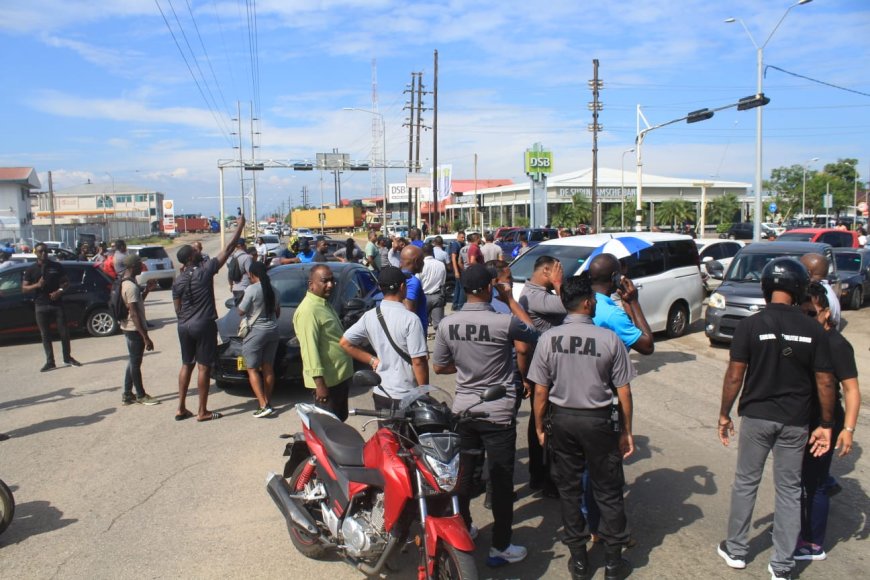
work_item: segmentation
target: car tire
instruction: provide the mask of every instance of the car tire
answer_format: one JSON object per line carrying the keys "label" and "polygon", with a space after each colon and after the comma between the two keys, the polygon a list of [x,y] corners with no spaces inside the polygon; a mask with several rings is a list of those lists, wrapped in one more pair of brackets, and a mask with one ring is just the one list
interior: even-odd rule
{"label": "car tire", "polygon": [[174,280],[172,279],[162,279],[158,281],[159,285],[162,289],[169,289],[172,287]]}
{"label": "car tire", "polygon": [[723,348],[728,347],[728,342],[726,341],[718,340],[713,338],[709,338],[709,342],[711,347]]}
{"label": "car tire", "polygon": [[863,289],[860,285],[852,289],[850,296],[849,303],[849,308],[856,311],[861,309],[863,302]]}
{"label": "car tire", "polygon": [[88,332],[91,336],[102,337],[114,335],[118,330],[118,323],[108,308],[96,308],[88,314],[85,325]]}
{"label": "car tire", "polygon": [[230,390],[232,389],[237,386],[233,383],[225,381],[217,380],[215,380],[215,386],[220,389],[223,390]]}
{"label": "car tire", "polygon": [[736,240],[736,235],[734,234],[728,234],[727,239],[732,240]]}
{"label": "car tire", "polygon": [[677,302],[671,306],[668,315],[666,327],[666,333],[669,338],[677,338],[683,336],[686,332],[689,326],[689,312],[687,306],[681,302]]}

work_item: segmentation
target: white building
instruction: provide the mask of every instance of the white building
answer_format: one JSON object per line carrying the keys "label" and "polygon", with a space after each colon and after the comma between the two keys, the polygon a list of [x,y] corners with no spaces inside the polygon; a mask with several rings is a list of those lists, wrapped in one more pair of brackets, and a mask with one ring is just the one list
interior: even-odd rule
{"label": "white building", "polygon": [[0,239],[15,238],[20,236],[21,229],[30,223],[31,199],[32,191],[40,188],[40,182],[35,169],[28,167],[2,167],[0,171],[0,231]]}
{"label": "white building", "polygon": [[55,224],[70,224],[104,222],[123,219],[134,220],[147,220],[150,224],[159,223],[162,219],[164,193],[134,185],[121,183],[88,183],[54,191],[53,201],[47,192],[41,192],[35,200],[32,212],[34,225],[48,225],[51,221],[53,204]]}

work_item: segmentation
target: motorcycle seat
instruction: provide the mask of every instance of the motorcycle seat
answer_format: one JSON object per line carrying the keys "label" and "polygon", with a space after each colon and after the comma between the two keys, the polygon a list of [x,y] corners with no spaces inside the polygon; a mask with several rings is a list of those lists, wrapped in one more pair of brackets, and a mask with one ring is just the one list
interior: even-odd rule
{"label": "motorcycle seat", "polygon": [[338,465],[347,466],[364,466],[363,451],[365,442],[361,435],[354,428],[326,415],[312,414],[309,418],[311,429],[323,444],[329,455]]}

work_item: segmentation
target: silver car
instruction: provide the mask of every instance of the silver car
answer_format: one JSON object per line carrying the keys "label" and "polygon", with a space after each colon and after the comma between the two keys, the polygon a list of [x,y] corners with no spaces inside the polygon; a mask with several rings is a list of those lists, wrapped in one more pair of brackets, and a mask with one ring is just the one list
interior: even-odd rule
{"label": "silver car", "polygon": [[156,280],[161,288],[167,289],[171,288],[176,276],[176,271],[173,263],[163,246],[155,245],[131,245],[127,247],[128,253],[139,255],[147,269],[144,269],[137,279],[138,284],[145,286],[151,280]]}

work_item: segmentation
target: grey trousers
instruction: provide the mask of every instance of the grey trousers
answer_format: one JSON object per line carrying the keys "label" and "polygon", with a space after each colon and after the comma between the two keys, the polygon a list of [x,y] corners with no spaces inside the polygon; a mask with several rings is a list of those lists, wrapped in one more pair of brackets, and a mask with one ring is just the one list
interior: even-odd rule
{"label": "grey trousers", "polygon": [[[445,299],[443,293],[440,292],[435,294],[426,294],[428,319],[434,331],[436,331],[440,322],[444,317]],[[424,329],[424,332],[428,332],[428,329]]]}
{"label": "grey trousers", "polygon": [[805,447],[808,439],[808,426],[787,426],[781,423],[746,417],[741,419],[737,467],[732,491],[727,540],[727,550],[736,556],[746,557],[748,550],[750,525],[759,485],[761,481],[766,460],[772,450],[774,459],[773,467],[774,475],[775,499],[773,536],[773,553],[770,560],[771,566],[776,570],[791,570],[794,565],[793,554],[800,530],[801,522],[800,500],[801,494],[801,471]]}

